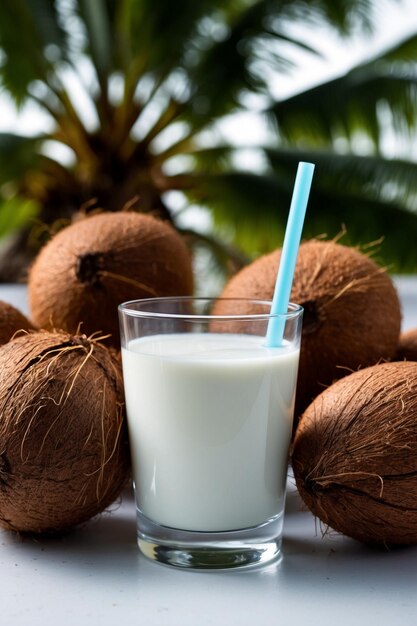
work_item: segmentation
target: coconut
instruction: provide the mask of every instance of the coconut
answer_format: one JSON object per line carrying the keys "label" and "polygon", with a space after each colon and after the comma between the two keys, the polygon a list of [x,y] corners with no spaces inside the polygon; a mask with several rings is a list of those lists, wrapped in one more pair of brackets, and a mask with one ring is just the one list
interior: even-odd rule
{"label": "coconut", "polygon": [[303,415],[297,429],[293,446],[292,463],[297,486],[302,498],[314,515],[332,528],[362,542],[374,544],[397,545],[417,543],[417,363],[403,361],[376,365],[354,373],[337,382],[316,398]]}
{"label": "coconut", "polygon": [[122,376],[119,362],[109,350],[94,340],[81,336],[40,331],[14,339],[0,348],[0,525],[7,529],[39,533],[62,531],[87,520],[107,507],[118,497],[129,475],[129,456],[123,408]]}
{"label": "coconut", "polygon": [[417,328],[402,332],[400,336],[396,357],[396,360],[402,360],[417,361]]}
{"label": "coconut", "polygon": [[193,279],[190,257],[187,249],[179,234],[171,226],[148,215],[126,212],[98,214],[77,222],[59,232],[41,251],[34,263],[29,276],[29,299],[34,321],[42,328],[62,328],[74,334],[82,323],[82,331],[88,334],[98,331],[111,334],[113,344],[118,345],[119,340],[117,306],[123,301],[150,297],[191,295],[193,287]]}
{"label": "coconut", "polygon": [[8,342],[14,335],[20,331],[25,331],[33,329],[33,326],[29,320],[17,309],[7,302],[0,301],[0,345]]}
{"label": "coconut", "polygon": [[[332,242],[312,240],[300,245],[290,300],[304,307],[302,339],[295,415],[300,415],[314,397],[335,380],[353,371],[393,357],[397,348],[401,322],[400,303],[394,286],[388,275],[369,258],[355,249]],[[273,295],[281,251],[279,250],[260,258],[239,272],[224,288],[221,297],[271,299]],[[217,314],[222,314],[222,304],[214,309]]]}

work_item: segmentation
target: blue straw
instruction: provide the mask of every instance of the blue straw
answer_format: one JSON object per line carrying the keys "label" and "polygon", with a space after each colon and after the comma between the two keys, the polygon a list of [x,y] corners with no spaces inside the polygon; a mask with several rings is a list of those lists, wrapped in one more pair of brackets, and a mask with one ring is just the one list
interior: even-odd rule
{"label": "blue straw", "polygon": [[[271,309],[271,314],[281,316],[287,315],[296,262],[313,175],[315,164],[300,162],[298,167],[289,214],[275,288]],[[268,324],[265,346],[270,347],[282,346],[285,324],[285,317],[271,317]]]}

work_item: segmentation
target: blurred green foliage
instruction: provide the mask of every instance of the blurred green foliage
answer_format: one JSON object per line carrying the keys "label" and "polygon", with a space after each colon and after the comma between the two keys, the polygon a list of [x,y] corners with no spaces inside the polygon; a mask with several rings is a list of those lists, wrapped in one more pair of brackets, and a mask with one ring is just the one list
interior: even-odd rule
{"label": "blurred green foliage", "polygon": [[[305,159],[317,165],[304,236],[335,236],[346,226],[348,243],[365,243],[385,237],[379,248],[381,261],[397,272],[417,270],[417,166],[414,160],[386,159],[381,148],[387,117],[398,138],[412,136],[417,122],[417,35],[409,37],[340,76],[277,101],[272,95],[271,76],[286,76],[295,67],[294,52],[317,56],[319,48],[293,34],[300,23],[312,31],[326,26],[344,36],[372,30],[374,8],[389,1],[354,0],[179,0],[172,6],[162,0],[3,0],[0,4],[0,86],[19,107],[32,100],[49,118],[48,129],[36,136],[24,137],[8,133],[0,134],[0,238],[9,235],[0,260],[0,280],[17,280],[55,225],[68,223],[80,208],[86,212],[98,206],[115,212],[127,204],[139,211],[150,212],[181,225],[168,191],[178,191],[190,206],[194,203],[210,208],[215,228],[208,234],[192,228],[183,229],[191,246],[209,249],[217,265],[232,271],[250,257],[273,249],[282,241],[297,162]],[[270,142],[256,147],[264,167],[249,171],[236,165],[240,148],[225,142],[216,130],[218,122],[233,113],[249,110],[249,102],[256,102],[258,114],[270,122]],[[65,163],[45,147],[52,141],[65,147],[70,157]],[[356,153],[356,138],[367,138],[368,155]]]}

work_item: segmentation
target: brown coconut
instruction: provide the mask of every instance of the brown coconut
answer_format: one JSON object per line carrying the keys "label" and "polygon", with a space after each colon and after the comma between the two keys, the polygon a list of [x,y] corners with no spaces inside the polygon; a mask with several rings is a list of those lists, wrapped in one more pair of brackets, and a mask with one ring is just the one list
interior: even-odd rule
{"label": "brown coconut", "polygon": [[125,212],[99,214],[77,222],[59,232],[40,252],[30,272],[29,281],[29,299],[34,321],[41,327],[62,329],[75,333],[82,322],[82,331],[88,334],[98,331],[111,334],[113,344],[118,345],[119,339],[117,306],[124,301],[159,296],[174,296],[191,295],[193,288],[193,280],[190,256],[181,236],[168,224],[147,215]]}
{"label": "brown coconut", "polygon": [[396,360],[402,360],[417,361],[417,328],[402,332],[400,336],[396,357]]}
{"label": "brown coconut", "polygon": [[8,342],[14,335],[20,331],[32,330],[34,328],[30,321],[17,309],[10,304],[0,300],[0,345]]}
{"label": "brown coconut", "polygon": [[303,415],[297,429],[293,446],[292,463],[297,486],[302,498],[314,515],[332,528],[362,542],[374,544],[397,545],[417,543],[417,362],[394,362],[377,365],[352,374],[337,382],[316,398]]}
{"label": "brown coconut", "polygon": [[15,338],[0,348],[0,525],[7,529],[40,533],[62,531],[87,520],[107,507],[117,498],[126,482],[129,472],[129,456],[123,409],[122,377],[119,362],[110,351],[96,341],[63,333],[50,333],[42,331]]}
{"label": "brown coconut", "polygon": [[[393,357],[397,348],[401,322],[400,302],[390,277],[369,258],[355,249],[331,242],[313,240],[301,244],[299,251],[290,299],[304,308],[302,340],[295,415],[299,415],[318,394],[335,380],[353,371]],[[272,299],[281,252],[279,250],[259,258],[234,276],[224,288],[221,297]],[[215,312],[221,314],[221,305],[216,307]]]}

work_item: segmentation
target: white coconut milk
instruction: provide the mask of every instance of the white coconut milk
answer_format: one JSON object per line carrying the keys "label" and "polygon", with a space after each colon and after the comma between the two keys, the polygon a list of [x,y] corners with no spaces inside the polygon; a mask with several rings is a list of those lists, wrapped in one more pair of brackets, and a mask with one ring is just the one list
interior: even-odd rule
{"label": "white coconut milk", "polygon": [[263,346],[264,337],[227,334],[209,334],[191,333],[153,336],[134,340],[122,352],[125,390],[137,506],[143,514],[159,524],[184,530],[205,531],[224,531],[256,526],[282,513],[287,469],[287,457],[292,428],[293,409],[299,352],[290,347],[269,349]]}

